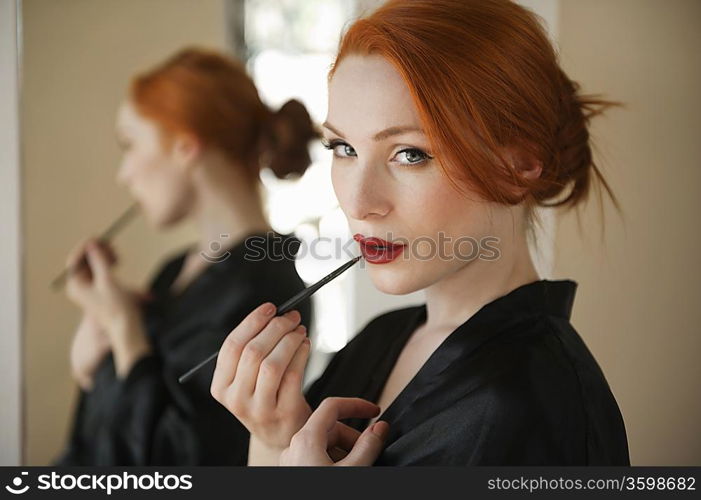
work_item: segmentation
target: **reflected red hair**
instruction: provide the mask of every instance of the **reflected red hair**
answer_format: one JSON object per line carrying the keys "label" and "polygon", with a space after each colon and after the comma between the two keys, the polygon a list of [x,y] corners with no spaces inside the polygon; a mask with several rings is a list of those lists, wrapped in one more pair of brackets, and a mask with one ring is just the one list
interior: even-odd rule
{"label": "reflected red hair", "polygon": [[163,130],[166,145],[175,133],[189,133],[197,137],[205,146],[215,148],[224,153],[232,162],[245,168],[251,179],[258,179],[261,155],[266,152],[267,164],[278,177],[303,173],[310,162],[307,146],[310,139],[316,137],[317,133],[305,108],[299,101],[290,100],[276,112],[272,112],[261,100],[256,87],[242,63],[217,51],[193,47],[184,49],[150,70],[132,79],[129,96],[140,114],[158,123]]}

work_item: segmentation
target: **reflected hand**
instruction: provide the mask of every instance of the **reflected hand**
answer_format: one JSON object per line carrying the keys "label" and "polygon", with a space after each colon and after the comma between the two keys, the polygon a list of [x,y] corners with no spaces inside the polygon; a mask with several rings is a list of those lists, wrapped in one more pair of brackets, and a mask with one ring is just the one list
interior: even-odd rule
{"label": "reflected hand", "polygon": [[116,261],[114,253],[106,244],[91,237],[77,246],[69,255],[67,262],[68,267],[75,270],[69,274],[66,289],[69,299],[81,308],[98,322],[103,329],[108,330],[117,321],[123,321],[125,317],[136,312],[137,306],[133,296],[119,285],[113,275],[111,268]]}
{"label": "reflected hand", "polygon": [[72,376],[83,390],[88,391],[92,389],[93,385],[93,377],[96,370],[100,363],[110,350],[110,343],[108,337],[97,322],[90,316],[85,313],[73,337],[70,353],[70,360]]}
{"label": "reflected hand", "polygon": [[115,261],[114,254],[105,244],[94,239],[89,239],[77,247],[69,256],[67,264],[74,269],[83,259],[87,259],[87,265],[83,265],[69,275],[66,289],[69,298],[98,323],[109,339],[115,358],[115,367],[118,375],[123,376],[128,373],[133,363],[151,351],[144,329],[141,317],[140,301],[138,295],[122,286],[113,275],[111,267]]}

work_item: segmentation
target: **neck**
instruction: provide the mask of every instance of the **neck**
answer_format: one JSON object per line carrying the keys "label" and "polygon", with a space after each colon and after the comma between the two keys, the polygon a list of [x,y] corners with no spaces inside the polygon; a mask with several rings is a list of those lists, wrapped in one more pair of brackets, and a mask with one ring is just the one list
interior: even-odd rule
{"label": "neck", "polygon": [[216,257],[243,240],[248,234],[271,231],[271,228],[264,214],[260,197],[256,186],[246,179],[242,167],[230,163],[218,157],[209,157],[207,164],[198,169],[195,182],[196,197],[193,215],[199,236],[197,250]]}
{"label": "neck", "polygon": [[514,238],[509,237],[509,242],[502,238],[499,246],[500,256],[495,260],[476,259],[466,263],[463,267],[431,286],[425,289],[426,295],[427,319],[423,327],[424,331],[439,331],[447,335],[469,319],[483,306],[522,285],[534,282],[540,279],[531,260],[525,232],[514,233]]}

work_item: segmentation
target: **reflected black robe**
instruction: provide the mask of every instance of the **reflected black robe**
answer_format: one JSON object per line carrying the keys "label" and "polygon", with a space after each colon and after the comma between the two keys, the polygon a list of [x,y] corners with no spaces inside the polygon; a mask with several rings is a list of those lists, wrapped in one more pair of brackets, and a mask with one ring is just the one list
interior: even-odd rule
{"label": "reflected black robe", "polygon": [[[151,282],[150,290],[153,298],[144,308],[143,318],[154,352],[136,362],[124,380],[116,377],[112,356],[105,358],[95,375],[93,390],[80,392],[68,444],[54,465],[246,465],[249,435],[244,426],[210,395],[210,387],[215,362],[210,363],[185,384],[179,384],[177,378],[218,349],[231,330],[258,305],[270,301],[279,305],[305,287],[295,269],[294,260],[300,241],[294,237],[276,234],[258,235],[231,248],[227,259],[211,264],[178,295],[174,296],[169,291],[185,260],[187,250],[166,263]],[[302,316],[302,323],[308,326],[311,318],[311,305],[309,299],[297,308]]]}
{"label": "reflected black robe", "polygon": [[[625,427],[618,405],[598,364],[569,320],[577,284],[570,280],[539,280],[519,287],[487,304],[448,336],[379,418],[391,424],[384,449],[374,465],[630,465]],[[360,397],[376,403],[402,349],[411,335],[426,320],[426,305],[392,311],[375,318],[332,359],[322,376],[309,387],[305,397],[313,409],[328,396]],[[343,421],[360,431],[367,426],[368,419],[350,419]]]}

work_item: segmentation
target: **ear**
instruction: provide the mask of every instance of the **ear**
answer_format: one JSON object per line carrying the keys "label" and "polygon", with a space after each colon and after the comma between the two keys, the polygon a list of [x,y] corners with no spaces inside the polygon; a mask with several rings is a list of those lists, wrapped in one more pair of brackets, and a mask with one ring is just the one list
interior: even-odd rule
{"label": "ear", "polygon": [[202,145],[199,138],[189,133],[180,133],[174,136],[171,149],[171,152],[173,159],[178,166],[185,170],[192,168],[197,163],[202,151]]}
{"label": "ear", "polygon": [[[541,176],[543,167],[542,162],[532,154],[523,148],[517,147],[509,147],[504,150],[504,156],[507,161],[509,166],[515,173],[518,178],[523,181],[533,181],[537,179]],[[515,187],[515,194],[520,197],[524,196],[527,190],[524,188]]]}

